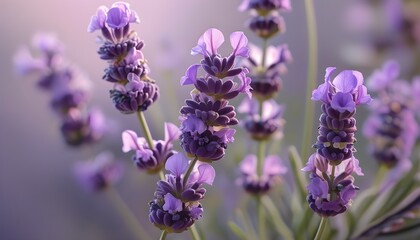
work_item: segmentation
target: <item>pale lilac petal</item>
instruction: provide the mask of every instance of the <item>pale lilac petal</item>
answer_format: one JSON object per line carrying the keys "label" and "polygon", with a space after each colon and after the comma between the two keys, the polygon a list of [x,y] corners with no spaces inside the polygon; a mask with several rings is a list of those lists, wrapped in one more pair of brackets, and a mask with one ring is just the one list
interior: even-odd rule
{"label": "pale lilac petal", "polygon": [[164,205],[162,206],[163,210],[169,212],[170,214],[174,214],[178,212],[182,211],[182,201],[174,197],[171,193],[167,193],[164,197],[164,201],[165,201]]}
{"label": "pale lilac petal", "polygon": [[123,143],[122,150],[124,153],[128,152],[132,150],[136,150],[140,149],[140,146],[138,144],[138,137],[136,133],[134,131],[130,130],[124,130],[122,134],[122,141]]}
{"label": "pale lilac petal", "polygon": [[306,163],[305,167],[301,169],[301,171],[310,172],[315,172],[316,169],[315,165],[315,161],[316,153],[312,154],[309,158],[307,163]]}
{"label": "pale lilac petal", "polygon": [[311,100],[316,101],[321,101],[325,103],[328,103],[328,93],[330,84],[327,81],[326,83],[320,84],[317,89],[316,89],[312,91],[312,95]]}
{"label": "pale lilac petal", "polygon": [[320,178],[316,176],[314,176],[310,181],[310,182],[307,187],[307,189],[311,195],[325,199],[327,198],[328,194],[328,183]]}
{"label": "pale lilac petal", "polygon": [[190,66],[187,70],[185,74],[186,75],[182,77],[180,82],[182,86],[183,85],[195,84],[197,80],[197,76],[198,70],[200,66],[199,64],[195,64],[191,66]]}
{"label": "pale lilac petal", "polygon": [[243,1],[239,7],[238,8],[239,11],[243,11],[242,12],[247,10],[249,3],[250,0],[243,0]]}
{"label": "pale lilac petal", "polygon": [[209,185],[212,185],[213,182],[216,174],[214,168],[210,165],[206,163],[203,163],[199,165],[197,169],[198,169],[198,178],[196,182],[199,184],[205,183]]}
{"label": "pale lilac petal", "polygon": [[330,78],[332,74],[336,69],[335,67],[329,67],[327,68],[326,69],[325,78],[325,82],[330,82]]}
{"label": "pale lilac petal", "polygon": [[202,38],[203,38],[202,36],[199,40],[199,41],[198,45],[192,48],[191,51],[191,55],[195,55],[200,54],[204,56],[207,56],[208,54],[206,49],[206,45],[203,41]]}
{"label": "pale lilac petal", "polygon": [[347,111],[352,112],[355,110],[356,104],[353,99],[352,94],[347,92],[348,93],[338,92],[333,97],[331,103],[331,107],[336,110],[340,112],[342,112]]}
{"label": "pale lilac petal", "polygon": [[259,110],[258,101],[252,98],[244,98],[240,105],[238,107],[238,112],[250,115],[258,114],[258,108]]}
{"label": "pale lilac petal", "polygon": [[358,86],[363,85],[364,82],[364,78],[361,72],[353,70],[352,71],[352,72],[354,76],[357,80],[357,84]]}
{"label": "pale lilac petal", "polygon": [[177,153],[168,158],[166,163],[165,165],[165,169],[169,171],[176,176],[180,176],[187,170],[188,166],[188,159],[184,153]]}
{"label": "pale lilac petal", "polygon": [[132,10],[130,10],[129,21],[131,23],[140,23],[140,20],[138,16],[137,12],[136,12]]}
{"label": "pale lilac petal", "polygon": [[135,74],[130,72],[127,76],[127,80],[130,82],[140,82],[140,80],[139,76]]}
{"label": "pale lilac petal", "polygon": [[228,127],[226,127],[214,133],[214,134],[220,138],[221,138],[222,142],[227,143],[233,142],[234,140],[234,135],[236,131],[235,129],[232,129]]}
{"label": "pale lilac petal", "polygon": [[107,18],[107,14],[108,8],[105,6],[100,6],[97,10],[96,15],[92,16],[89,24],[87,30],[89,32],[93,32],[97,30],[101,30],[105,25],[105,23]]}
{"label": "pale lilac petal", "polygon": [[122,28],[128,24],[130,16],[128,15],[129,13],[127,10],[122,8],[118,6],[113,6],[107,13],[107,17],[106,22],[110,28]]}
{"label": "pale lilac petal", "polygon": [[353,157],[352,162],[353,166],[353,170],[356,174],[360,176],[364,176],[364,172],[363,174],[361,167],[359,165],[359,160],[357,158]]}
{"label": "pale lilac petal", "polygon": [[181,132],[179,128],[174,124],[173,123],[165,122],[164,126],[165,130],[165,140],[163,140],[167,143],[169,143],[177,139],[178,139],[181,134]]}
{"label": "pale lilac petal", "polygon": [[252,88],[250,84],[252,80],[252,79],[246,76],[246,71],[242,71],[238,76],[238,77],[241,81],[241,86],[239,88],[240,92],[246,94],[248,98],[250,98],[252,97],[252,93],[251,92]]}
{"label": "pale lilac petal", "polygon": [[249,50],[247,46],[248,42],[248,40],[246,36],[245,36],[243,32],[234,32],[230,35],[230,39],[231,45],[233,49],[233,55],[238,56],[247,57],[245,58],[249,57]]}
{"label": "pale lilac petal", "polygon": [[363,85],[361,85],[358,87],[356,99],[356,103],[357,105],[362,104],[367,104],[371,102],[373,100],[367,92],[367,88]]}
{"label": "pale lilac petal", "polygon": [[254,175],[256,174],[257,162],[257,157],[254,155],[249,154],[243,159],[240,165],[240,170],[243,174],[250,175]]}
{"label": "pale lilac petal", "polygon": [[354,91],[358,84],[358,80],[351,70],[346,70],[341,72],[334,78],[334,79],[332,83],[337,91],[337,92],[350,93]]}
{"label": "pale lilac petal", "polygon": [[287,171],[287,169],[283,164],[280,158],[281,157],[279,157],[275,155],[270,155],[266,157],[264,161],[264,166],[263,171],[264,175],[268,176],[281,175],[286,173]]}
{"label": "pale lilac petal", "polygon": [[217,49],[221,46],[224,41],[224,37],[221,31],[215,28],[210,28],[212,29],[208,29],[203,35],[203,37],[202,39],[200,38],[205,44],[207,52],[211,53],[213,56],[213,54],[217,54]]}
{"label": "pale lilac petal", "polygon": [[182,131],[197,132],[200,134],[207,130],[207,127],[202,120],[192,115],[189,115],[187,118],[182,121]]}

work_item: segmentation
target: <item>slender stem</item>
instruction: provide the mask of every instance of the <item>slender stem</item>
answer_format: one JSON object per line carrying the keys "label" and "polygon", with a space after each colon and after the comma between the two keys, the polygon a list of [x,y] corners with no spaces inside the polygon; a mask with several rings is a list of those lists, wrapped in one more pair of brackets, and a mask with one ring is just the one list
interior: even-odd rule
{"label": "slender stem", "polygon": [[150,130],[144,115],[142,111],[138,111],[137,114],[140,124],[145,135],[145,137],[150,149],[153,149],[154,146],[153,141],[152,134],[151,136]]}
{"label": "slender stem", "polygon": [[294,239],[293,234],[290,230],[289,228],[282,218],[277,208],[270,197],[267,195],[261,197],[262,202],[265,207],[266,208],[268,213],[271,217],[273,220],[274,225],[276,226],[276,229],[280,235],[282,235],[285,240],[290,240]]}
{"label": "slender stem", "polygon": [[322,234],[327,223],[328,219],[329,218],[322,217],[315,237],[314,240],[318,240],[322,239]]}
{"label": "slender stem", "polygon": [[266,228],[265,213],[264,206],[262,202],[261,196],[258,196],[257,199],[257,203],[258,221],[259,239],[259,240],[263,240],[267,239],[265,230]]}
{"label": "slender stem", "polygon": [[114,204],[121,215],[126,222],[128,226],[132,231],[136,238],[140,240],[147,240],[151,239],[145,230],[146,229],[143,229],[141,224],[139,223],[137,218],[129,208],[116,190],[112,188],[107,189],[108,196]]}
{"label": "slender stem", "polygon": [[165,240],[168,233],[167,231],[163,230],[161,235],[159,239],[160,240]]}
{"label": "slender stem", "polygon": [[263,140],[258,142],[257,157],[257,172],[258,176],[262,176],[263,172],[263,163],[265,156],[265,149],[266,141]]}
{"label": "slender stem", "polygon": [[195,157],[189,166],[189,168],[187,170],[186,174],[184,176],[183,182],[183,186],[185,186],[190,175],[194,167],[198,160],[198,157]]}
{"label": "slender stem", "polygon": [[161,180],[165,180],[165,176],[163,172],[163,170],[161,170],[160,172],[159,170],[159,175]]}
{"label": "slender stem", "polygon": [[263,39],[262,57],[261,62],[261,68],[264,69],[265,69],[266,58],[267,50],[266,52],[268,45],[268,41],[267,39]]}
{"label": "slender stem", "polygon": [[312,138],[313,140],[312,133],[314,126],[314,103],[310,100],[312,91],[316,87],[317,79],[317,44],[317,34],[315,14],[314,8],[312,0],[305,0],[306,12],[307,18],[308,40],[308,69],[307,76],[306,99],[305,107],[304,126],[304,130],[301,148],[302,159],[307,159],[309,156],[309,154]]}
{"label": "slender stem", "polygon": [[198,232],[196,226],[195,228],[195,224],[193,224],[190,228],[190,232],[193,240],[200,240],[201,238]]}

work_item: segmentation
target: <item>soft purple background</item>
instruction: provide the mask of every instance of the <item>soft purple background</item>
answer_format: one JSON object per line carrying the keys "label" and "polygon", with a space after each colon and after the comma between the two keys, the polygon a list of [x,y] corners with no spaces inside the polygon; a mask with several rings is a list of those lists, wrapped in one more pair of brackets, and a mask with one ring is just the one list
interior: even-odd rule
{"label": "soft purple background", "polygon": [[[112,108],[107,94],[111,84],[101,81],[103,70],[106,65],[96,54],[98,46],[95,42],[96,34],[88,34],[86,30],[90,17],[101,3],[110,6],[114,1],[15,0],[3,0],[0,8],[2,41],[0,48],[0,65],[2,77],[0,112],[0,239],[10,240],[81,239],[135,239],[106,194],[93,195],[83,191],[74,179],[71,170],[73,161],[85,159],[108,148],[124,159],[128,172],[116,188],[153,237],[157,237],[160,233],[147,220],[148,202],[152,197],[157,177],[140,174],[131,164],[128,156],[121,153],[120,131],[127,129],[141,131],[134,115],[121,115]],[[188,54],[201,34],[210,27],[218,28],[227,35],[233,31],[243,30],[255,44],[259,44],[258,39],[243,27],[249,15],[237,11],[240,0],[142,0],[128,2],[139,15],[141,23],[134,27],[146,44],[144,52],[152,70],[151,76],[156,79],[162,91],[162,97],[146,114],[157,138],[164,136],[162,128],[164,119],[177,123],[178,110],[191,89],[179,87],[179,80],[189,65],[200,59]],[[16,75],[13,68],[12,57],[20,45],[27,45],[34,34],[41,31],[54,32],[66,46],[68,59],[81,68],[92,80],[92,94],[91,104],[104,110],[110,122],[110,132],[104,141],[90,149],[73,149],[64,145],[58,131],[59,121],[48,107],[48,97],[36,87],[33,78],[23,78]],[[287,105],[284,145],[300,144],[303,119],[307,58],[306,22],[303,1],[292,1],[294,11],[284,14],[287,26],[286,34],[272,41],[288,43],[295,60],[289,67],[289,72],[284,78],[284,88],[277,99]],[[245,196],[240,189],[235,189],[234,181],[235,171],[233,167],[251,144],[242,138],[242,130],[238,131],[236,146],[228,149],[229,155],[223,160],[215,164],[218,176],[214,185],[203,202],[206,213],[204,220],[200,222],[200,229],[208,225],[225,227],[226,222],[233,219],[233,207],[238,197]],[[319,39],[319,81],[323,81],[324,69],[328,66],[337,66],[340,70],[346,66],[340,59],[339,50],[345,37],[341,19],[347,9],[342,1],[318,0],[315,1]],[[213,239],[224,233],[205,229],[206,233]],[[278,143],[274,143],[271,152],[279,152]],[[184,239],[188,234],[182,234],[169,239]],[[359,153],[362,157],[365,151],[358,141]]]}

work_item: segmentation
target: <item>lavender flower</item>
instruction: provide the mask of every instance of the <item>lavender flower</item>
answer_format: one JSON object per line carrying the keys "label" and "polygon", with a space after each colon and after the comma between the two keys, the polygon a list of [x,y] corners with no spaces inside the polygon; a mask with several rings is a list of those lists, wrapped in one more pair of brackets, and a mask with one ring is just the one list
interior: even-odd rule
{"label": "lavender flower", "polygon": [[205,190],[202,186],[204,183],[212,185],[215,177],[215,172],[212,166],[206,163],[201,163],[195,167],[188,179],[184,181],[184,177],[188,167],[188,158],[182,153],[177,153],[169,158],[164,166],[170,173],[166,175],[166,179],[158,182],[154,200],[150,202],[150,207],[149,220],[157,227],[170,233],[173,232],[178,233],[187,230],[194,222],[202,217],[203,209],[201,205],[198,201],[204,198]]}
{"label": "lavender flower", "polygon": [[92,143],[98,141],[102,137],[105,130],[105,125],[104,118],[101,112],[97,110],[93,110],[85,116],[77,109],[71,109],[63,120],[61,127],[61,131],[66,143],[72,146],[80,146],[80,145]]}
{"label": "lavender flower", "polygon": [[252,10],[256,10],[259,14],[263,16],[274,10],[279,10],[290,11],[291,9],[291,5],[290,0],[243,0],[243,1],[239,8],[240,11]]}
{"label": "lavender flower", "polygon": [[93,160],[77,162],[74,167],[74,171],[78,181],[81,183],[84,188],[90,191],[102,191],[117,182],[122,176],[124,170],[122,164],[118,162],[116,162],[113,156],[110,152],[103,152],[95,157]]}
{"label": "lavender flower", "polygon": [[271,46],[267,47],[264,62],[265,66],[262,66],[262,50],[254,45],[250,44],[250,56],[246,61],[242,62],[244,66],[250,69],[250,75],[252,79],[251,84],[253,96],[254,96],[261,101],[264,101],[273,98],[281,89],[282,82],[281,77],[287,70],[286,63],[290,63],[292,61],[292,57],[287,45],[283,44],[276,46]]}
{"label": "lavender flower", "polygon": [[273,16],[254,16],[250,21],[248,24],[251,31],[252,31],[261,38],[266,39],[268,39],[274,36],[279,33],[284,33],[286,30],[285,23],[283,17],[275,15],[271,15]]}
{"label": "lavender flower", "polygon": [[242,176],[239,180],[239,182],[248,193],[256,195],[266,194],[275,184],[281,180],[281,175],[283,175],[287,172],[287,168],[283,165],[281,160],[278,156],[272,155],[267,156],[264,162],[262,175],[258,177],[257,170],[257,157],[254,155],[247,155],[241,163],[240,168]]}
{"label": "lavender flower", "polygon": [[369,103],[371,99],[367,92],[367,88],[363,84],[363,77],[361,73],[356,71],[347,70],[340,72],[331,82],[330,78],[335,69],[330,67],[326,69],[325,82],[312,92],[312,100],[318,101],[322,101],[322,112],[320,120],[319,136],[315,145],[319,154],[329,160],[335,165],[353,156],[354,149],[353,145],[355,140],[354,135],[356,131],[356,121],[353,117],[357,105]]}
{"label": "lavender flower", "polygon": [[135,155],[132,156],[132,159],[135,165],[141,170],[145,170],[149,173],[156,173],[160,171],[163,167],[167,159],[176,153],[173,149],[172,142],[179,138],[181,132],[174,124],[170,123],[165,123],[165,136],[164,140],[153,141],[154,148],[152,150],[147,143],[146,139],[142,137],[137,137],[137,135],[134,131],[128,130],[124,131],[122,134],[123,147],[122,148],[123,152],[135,151]]}
{"label": "lavender flower", "polygon": [[318,101],[322,101],[322,113],[320,119],[319,135],[315,145],[317,152],[310,157],[307,164],[302,170],[310,173],[310,182],[307,188],[309,192],[307,200],[311,208],[322,217],[327,217],[334,216],[343,212],[347,209],[358,188],[353,185],[354,179],[351,175],[354,171],[357,175],[363,175],[359,166],[358,161],[352,154],[355,150],[353,145],[355,141],[354,134],[356,130],[356,121],[353,117],[357,105],[370,103],[371,99],[367,92],[366,88],[363,84],[363,77],[360,72],[349,70],[341,71],[332,81],[330,78],[335,69],[330,67],[326,69],[325,82],[312,92],[312,100]]}
{"label": "lavender flower", "polygon": [[355,196],[356,192],[359,188],[354,185],[354,177],[350,175],[354,172],[358,175],[363,175],[357,159],[353,157],[344,160],[340,165],[334,166],[335,169],[333,174],[333,166],[331,165],[329,160],[317,153],[313,153],[310,157],[306,166],[301,170],[303,171],[310,172],[310,182],[307,188],[309,192],[307,199],[312,210],[323,217],[330,217],[345,212],[351,203],[351,199]]}
{"label": "lavender flower", "polygon": [[[227,144],[233,141],[233,136],[236,131],[228,127],[238,124],[234,107],[230,105],[228,100],[232,99],[242,92],[250,96],[250,80],[246,75],[248,72],[246,68],[238,67],[233,66],[237,57],[248,57],[247,38],[242,32],[233,32],[230,37],[230,42],[233,49],[231,54],[227,57],[222,57],[217,51],[224,41],[224,36],[218,29],[209,29],[202,35],[198,41],[198,45],[191,50],[192,55],[200,54],[204,57],[200,64],[194,64],[188,68],[185,75],[181,80],[181,85],[188,85],[193,84],[195,87],[191,94],[192,100],[186,100],[186,106],[181,107],[181,146],[187,152],[188,156],[195,157],[202,161],[213,161],[221,159],[224,155]],[[202,77],[197,77],[200,66],[206,74]]]}
{"label": "lavender flower", "polygon": [[96,14],[92,17],[88,27],[88,32],[101,31],[103,38],[101,38],[102,45],[99,49],[98,53],[101,59],[108,61],[109,66],[105,71],[103,79],[114,84],[114,89],[110,90],[110,97],[117,110],[124,114],[130,114],[139,111],[146,111],[150,105],[154,103],[159,97],[159,89],[153,80],[147,75],[151,72],[141,51],[144,44],[138,37],[136,32],[130,29],[130,23],[139,23],[139,19],[137,13],[130,9],[129,3],[121,2],[117,2],[112,5],[110,9],[104,6],[99,7]]}
{"label": "lavender flower", "polygon": [[262,107],[264,111],[262,112],[262,116],[259,115],[259,104],[257,100],[249,99],[244,99],[240,105],[238,109],[239,112],[246,114],[246,117],[243,121],[243,125],[244,127],[254,140],[260,141],[261,140],[266,140],[275,134],[278,133],[277,137],[281,138],[282,130],[284,123],[282,117],[284,110],[284,106],[277,104],[274,100],[270,100],[264,101]]}
{"label": "lavender flower", "polygon": [[[399,66],[397,62],[391,60],[384,63],[382,69],[375,71],[370,78],[369,87],[379,94],[379,98],[372,106],[372,112],[365,124],[363,133],[366,136],[370,143],[369,149],[374,158],[380,163],[392,168],[398,165],[405,165],[409,160],[418,135],[418,125],[415,116],[414,108],[416,100],[415,89],[416,82],[414,81],[412,86],[408,83],[402,80],[398,80],[399,70]],[[381,87],[377,86],[381,83]]]}

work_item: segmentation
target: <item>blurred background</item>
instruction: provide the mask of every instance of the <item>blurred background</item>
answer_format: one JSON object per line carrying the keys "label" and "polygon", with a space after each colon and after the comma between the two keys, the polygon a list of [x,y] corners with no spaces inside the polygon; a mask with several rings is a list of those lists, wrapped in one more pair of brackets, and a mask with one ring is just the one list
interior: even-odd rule
{"label": "blurred background", "polygon": [[[158,177],[139,172],[130,161],[131,154],[122,154],[121,133],[126,128],[141,132],[135,115],[122,115],[114,109],[108,95],[111,84],[102,80],[103,70],[107,65],[97,55],[96,33],[91,34],[86,31],[90,19],[99,5],[111,6],[114,1],[14,0],[3,0],[0,8],[2,40],[0,48],[0,66],[3,86],[0,90],[0,228],[0,239],[10,240],[81,239],[135,239],[106,193],[94,194],[83,190],[75,180],[72,170],[74,161],[87,159],[104,150],[111,150],[126,165],[126,174],[115,188],[151,236],[159,236],[160,231],[148,222],[148,203],[152,198]],[[170,121],[178,125],[178,111],[192,88],[179,86],[179,80],[189,66],[200,58],[190,55],[190,49],[196,45],[198,37],[208,28],[217,27],[227,36],[234,31],[244,31],[253,43],[260,44],[259,39],[244,27],[250,14],[237,11],[240,0],[139,0],[127,1],[140,17],[141,23],[133,26],[145,43],[143,51],[151,69],[151,74],[161,89],[161,98],[145,113],[155,137],[163,139],[163,121]],[[34,34],[39,32],[54,33],[65,46],[68,60],[79,67],[91,80],[91,93],[90,106],[96,106],[105,113],[109,128],[104,140],[90,148],[77,149],[66,146],[60,135],[58,119],[48,106],[49,98],[38,89],[34,78],[17,76],[12,58],[20,46],[29,45]],[[397,34],[391,23],[387,25],[385,10],[378,8],[373,12],[369,1],[340,1],[316,0],[315,5],[319,43],[318,82],[323,82],[325,67],[335,66],[342,70],[352,68],[361,71],[366,77],[390,55],[405,63],[407,76],[412,73],[415,56],[407,59],[401,51],[414,52],[409,48],[396,52],[383,52],[384,47],[373,48],[366,45],[383,32],[388,37]],[[307,34],[304,1],[292,1],[293,12],[283,14],[287,28],[286,33],[273,39],[270,43],[287,43],[294,59],[283,79],[283,89],[276,100],[286,105],[284,139],[273,143],[269,150],[287,159],[286,146],[297,145],[301,142],[307,72]],[[237,166],[247,149],[254,147],[241,128],[237,127],[236,142],[231,145],[225,158],[214,165],[218,174],[213,187],[209,187],[207,196],[204,201],[205,215],[199,223],[199,228],[204,230],[209,239],[224,239],[228,231],[226,221],[235,219],[234,209],[246,195],[234,182],[238,174]],[[367,155],[363,138],[360,130],[357,135],[357,154],[366,175],[355,182],[363,188],[363,182],[368,182],[369,174],[375,171],[375,164]],[[188,234],[170,235],[169,239],[185,239]],[[357,122],[362,123],[367,111],[362,108]]]}

